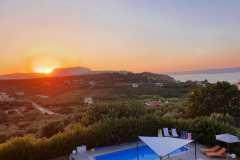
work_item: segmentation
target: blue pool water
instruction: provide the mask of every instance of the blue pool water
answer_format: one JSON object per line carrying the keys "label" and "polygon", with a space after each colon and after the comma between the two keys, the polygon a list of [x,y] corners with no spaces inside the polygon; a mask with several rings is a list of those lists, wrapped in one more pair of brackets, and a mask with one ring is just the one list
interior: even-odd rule
{"label": "blue pool water", "polygon": [[[103,155],[97,156],[96,155],[95,160],[137,160],[137,155],[139,156],[139,160],[159,160],[159,157],[147,146],[142,146],[138,148],[138,150],[137,151],[137,147],[124,150],[111,153]],[[171,153],[170,156],[174,156],[187,151],[190,150],[186,147],[183,147]],[[138,153],[140,154],[137,154]]]}

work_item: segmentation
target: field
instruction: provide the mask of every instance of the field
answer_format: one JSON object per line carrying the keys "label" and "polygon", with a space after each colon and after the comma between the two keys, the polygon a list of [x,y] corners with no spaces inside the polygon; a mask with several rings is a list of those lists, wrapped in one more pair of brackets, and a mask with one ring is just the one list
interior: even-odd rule
{"label": "field", "polygon": [[[130,100],[137,100],[143,104],[149,101],[157,100],[161,100],[162,104],[162,107],[180,103],[184,101],[184,97],[188,90],[193,87],[196,83],[177,83],[170,77],[163,75],[162,76],[146,73],[141,75],[137,74],[126,75],[116,74],[106,74],[100,75],[54,78],[31,79],[25,80],[9,80],[1,81],[0,86],[0,94],[7,94],[7,99],[0,101],[0,112],[1,116],[0,127],[0,142],[4,142],[12,137],[21,136],[28,134],[32,134],[37,137],[49,137],[60,131],[62,131],[68,126],[81,121],[83,114],[91,106],[103,103],[118,102],[122,102]],[[53,126],[50,133],[45,133],[47,129],[52,126]],[[91,102],[86,102],[86,98],[91,100]]]}

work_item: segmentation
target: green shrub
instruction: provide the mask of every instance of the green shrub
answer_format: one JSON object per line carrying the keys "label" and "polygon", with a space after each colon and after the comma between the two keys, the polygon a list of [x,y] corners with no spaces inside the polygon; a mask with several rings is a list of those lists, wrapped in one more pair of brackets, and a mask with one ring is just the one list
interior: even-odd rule
{"label": "green shrub", "polygon": [[34,148],[35,142],[36,142],[34,138],[30,136],[26,136],[22,138],[16,138],[9,141],[8,142],[1,145],[0,146],[0,159],[7,159],[26,160],[30,160],[36,158],[34,157],[35,155],[35,146]]}
{"label": "green shrub", "polygon": [[46,137],[48,138],[54,135],[59,132],[63,131],[64,130],[64,126],[65,126],[63,121],[59,120],[54,120],[56,121],[52,121],[48,122],[41,127],[38,132],[38,136],[41,137]]}
{"label": "green shrub", "polygon": [[101,120],[112,118],[113,119],[114,117],[114,119],[126,117],[139,117],[145,114],[146,112],[146,110],[142,103],[141,103],[137,101],[126,101],[124,102],[120,102],[104,103],[95,105],[89,108],[87,112],[85,114],[81,122],[87,126],[95,123]]}
{"label": "green shrub", "polygon": [[138,140],[138,135],[151,136],[157,136],[157,130],[164,127],[182,129],[193,132],[193,137],[197,138],[200,134],[205,135],[198,139],[199,142],[209,145],[215,143],[215,134],[223,133],[227,132],[231,133],[235,133],[235,130],[228,126],[220,124],[212,119],[205,117],[198,118],[193,120],[189,119],[164,119],[153,114],[149,114],[141,117],[123,118],[110,118],[99,121],[88,127],[83,127],[82,125],[78,124],[73,125],[63,132],[57,134],[50,138],[44,138],[38,139],[28,136],[21,138],[16,138],[9,141],[5,143],[0,145],[0,159],[7,160],[41,160],[50,159],[62,156],[67,155],[77,146],[84,144],[88,146],[88,148],[105,146],[134,141]]}
{"label": "green shrub", "polygon": [[229,82],[219,82],[212,84],[208,84],[205,86],[199,86],[197,87],[189,93],[188,98],[188,107],[190,116],[194,117],[195,116],[209,116],[213,113],[217,113],[228,114],[235,117],[239,117],[240,106],[240,93],[236,85],[228,83]]}
{"label": "green shrub", "polygon": [[214,135],[228,132],[226,133],[235,133],[235,130],[231,127],[218,122],[207,117],[201,117],[196,119],[192,122],[193,124],[191,129],[194,134],[194,136],[198,138],[197,140],[201,143],[203,144],[212,145],[216,143],[216,139]]}
{"label": "green shrub", "polygon": [[222,122],[229,125],[234,125],[235,127],[235,121],[234,117],[230,116],[232,115],[226,114],[226,115],[219,113],[213,113],[210,115],[210,119],[217,121]]}

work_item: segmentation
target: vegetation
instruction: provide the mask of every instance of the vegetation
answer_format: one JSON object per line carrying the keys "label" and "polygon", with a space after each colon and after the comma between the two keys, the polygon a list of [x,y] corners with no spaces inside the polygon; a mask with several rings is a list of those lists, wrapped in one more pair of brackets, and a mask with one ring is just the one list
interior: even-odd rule
{"label": "vegetation", "polygon": [[236,86],[226,82],[219,82],[215,84],[209,84],[203,87],[204,86],[199,86],[194,89],[189,95],[189,111],[192,116],[209,116],[213,113],[220,113],[224,115],[228,114],[235,117],[239,116],[240,107],[240,92]]}
{"label": "vegetation", "polygon": [[39,134],[38,132],[39,137],[46,137],[48,138],[59,132],[60,132],[64,130],[64,121],[62,120],[56,120],[48,122],[42,126],[39,130]]}
{"label": "vegetation", "polygon": [[[84,104],[84,97],[92,97],[95,104],[94,105],[100,106],[109,105],[125,107],[126,105],[118,103],[122,102],[138,100],[143,105],[146,100],[147,101],[162,99],[168,99],[178,97],[183,97],[192,86],[184,83],[176,83],[174,79],[168,76],[148,73],[134,74],[133,73],[125,74],[110,73],[108,74],[90,75],[75,77],[49,78],[22,80],[11,80],[1,81],[0,86],[0,93],[3,92],[14,98],[17,101],[9,102],[0,102],[0,144],[11,138],[28,134],[32,134],[36,137],[50,137],[60,131],[63,131],[69,124],[73,124],[81,121],[84,125],[88,125],[89,122],[82,120],[82,117],[89,108],[89,106]],[[43,114],[35,109],[29,101],[33,101],[45,108],[60,114],[52,115]],[[138,88],[133,88],[132,83],[140,84]],[[40,98],[39,95],[47,96],[49,98]],[[21,95],[15,95],[19,92],[24,93]],[[175,113],[168,112],[170,116]],[[159,86],[155,84],[161,84]]]}
{"label": "vegetation", "polygon": [[137,101],[126,101],[124,102],[118,102],[104,103],[92,106],[87,110],[82,119],[81,122],[87,126],[95,123],[101,120],[109,119],[126,118],[132,117],[133,118],[137,118],[145,114],[146,112],[145,107],[142,105],[144,104]]}
{"label": "vegetation", "polygon": [[11,140],[4,144],[0,145],[0,159],[9,160],[37,160],[54,158],[68,154],[78,145],[85,144],[90,148],[95,147],[117,144],[127,142],[136,141],[139,135],[147,135],[152,136],[156,135],[158,128],[166,127],[167,126],[172,127],[170,126],[176,127],[180,129],[183,128],[193,132],[194,136],[198,136],[200,132],[205,135],[198,141],[207,144],[211,144],[215,143],[214,137],[216,133],[235,132],[231,127],[225,126],[218,123],[207,118],[203,118],[192,120],[177,120],[161,119],[148,115],[138,118],[131,118],[109,119],[102,121],[88,127],[84,127],[78,124],[71,127],[62,133],[59,133],[51,138],[47,139],[36,139],[32,137],[28,136]]}
{"label": "vegetation", "polygon": [[84,120],[88,119],[88,126],[84,126],[80,123],[75,124],[68,127],[62,132],[60,132],[50,138],[41,138],[37,139],[31,136],[27,136],[20,138],[16,138],[11,140],[6,143],[0,145],[0,159],[9,160],[37,160],[54,158],[68,154],[77,146],[83,144],[87,145],[90,148],[129,142],[136,141],[139,135],[152,136],[156,136],[158,128],[167,127],[175,127],[180,130],[186,130],[192,132],[194,137],[199,137],[198,141],[201,143],[210,145],[215,143],[215,134],[227,132],[232,133],[238,133],[235,129],[227,125],[222,124],[208,117],[201,117],[194,119],[174,119],[162,118],[154,111],[150,111],[140,105],[138,109],[138,102],[131,102],[127,103],[119,103],[115,106],[112,104],[92,107],[83,117]]}
{"label": "vegetation", "polygon": [[[45,81],[33,80],[34,88],[32,90],[42,92],[37,94],[48,94],[53,97],[45,101],[33,98],[33,100],[55,112],[59,113],[59,115],[42,115],[31,107],[28,103],[17,101],[17,107],[22,107],[27,106],[27,110],[23,112],[24,116],[15,114],[6,116],[5,111],[11,109],[15,109],[16,105],[12,103],[6,104],[0,104],[3,108],[0,112],[1,125],[0,130],[0,141],[5,143],[0,144],[0,159],[9,160],[34,160],[51,159],[68,155],[76,146],[84,144],[91,148],[136,141],[139,135],[152,136],[156,136],[158,128],[169,127],[173,127],[179,130],[185,130],[193,133],[193,137],[202,144],[211,145],[216,143],[215,138],[216,134],[228,132],[233,134],[240,135],[239,126],[240,94],[236,87],[226,82],[221,82],[214,84],[210,84],[204,81],[204,85],[199,85],[195,82],[177,83],[170,78],[154,75],[147,73],[136,75],[132,74],[128,76],[109,74],[99,76],[102,78],[88,76],[76,79],[68,78],[66,82],[72,82],[65,84],[66,79],[62,80],[50,79],[47,84]],[[91,105],[86,105],[82,102],[83,96],[88,96],[93,97],[95,104]],[[160,107],[153,107],[145,106],[145,102],[153,101],[160,100],[161,102]],[[10,136],[4,133],[9,128],[13,128]],[[132,88],[131,83],[136,83],[141,84],[136,88]],[[96,86],[89,86],[89,82],[95,80]],[[37,89],[37,87],[43,88],[47,88],[46,92]],[[21,82],[21,86],[25,86],[26,82]],[[155,84],[160,82],[164,84],[159,86]],[[25,132],[20,132],[20,127]],[[9,140],[9,137],[17,137]],[[12,85],[13,82],[7,82]]]}

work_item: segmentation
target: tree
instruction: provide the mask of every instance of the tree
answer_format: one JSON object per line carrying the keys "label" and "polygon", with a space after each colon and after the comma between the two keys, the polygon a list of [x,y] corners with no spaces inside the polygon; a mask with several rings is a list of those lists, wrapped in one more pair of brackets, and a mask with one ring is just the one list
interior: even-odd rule
{"label": "tree", "polygon": [[45,124],[39,129],[38,136],[41,137],[46,137],[48,138],[58,133],[58,132],[62,132],[63,131],[65,126],[63,121],[61,120],[54,120],[56,121],[51,121]]}
{"label": "tree", "polygon": [[212,114],[213,113],[221,113],[225,116],[226,114],[235,115],[236,117],[236,113],[239,113],[240,109],[240,93],[237,87],[227,82],[217,82],[219,83],[212,84],[208,84],[205,86],[199,86],[191,91],[189,94],[188,99],[189,113],[190,111],[191,116],[208,116]]}
{"label": "tree", "polygon": [[129,100],[131,101],[117,102],[102,103],[91,106],[82,119],[82,124],[86,125],[90,125],[102,120],[107,119],[123,118],[124,117],[128,118],[129,117],[139,117],[145,114],[146,112],[144,105],[140,102],[132,100],[133,101]]}

